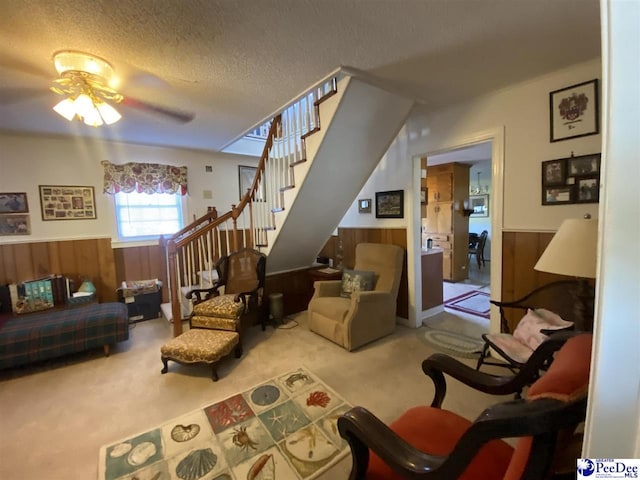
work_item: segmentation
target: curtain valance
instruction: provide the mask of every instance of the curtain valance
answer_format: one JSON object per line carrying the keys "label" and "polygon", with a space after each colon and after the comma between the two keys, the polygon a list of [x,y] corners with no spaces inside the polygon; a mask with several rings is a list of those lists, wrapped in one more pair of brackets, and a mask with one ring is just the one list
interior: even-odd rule
{"label": "curtain valance", "polygon": [[109,194],[115,194],[119,192],[128,193],[135,191],[148,194],[159,193],[173,194],[178,193],[182,195],[187,195],[187,166],[177,167],[169,165],[146,163],[138,163],[132,162],[119,165],[113,164],[108,161],[101,161],[104,168],[104,187],[103,192]]}

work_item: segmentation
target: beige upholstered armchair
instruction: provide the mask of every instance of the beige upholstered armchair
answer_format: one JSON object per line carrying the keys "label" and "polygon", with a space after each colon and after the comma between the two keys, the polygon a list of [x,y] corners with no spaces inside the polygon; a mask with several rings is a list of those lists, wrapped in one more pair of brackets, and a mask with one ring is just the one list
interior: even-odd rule
{"label": "beige upholstered armchair", "polygon": [[355,265],[353,270],[358,271],[375,272],[373,290],[367,291],[353,291],[349,299],[341,295],[343,281],[315,281],[315,293],[308,306],[310,330],[338,344],[351,351],[367,343],[392,333],[396,324],[396,302],[403,265],[404,251],[400,246],[388,244],[361,243],[356,246]]}

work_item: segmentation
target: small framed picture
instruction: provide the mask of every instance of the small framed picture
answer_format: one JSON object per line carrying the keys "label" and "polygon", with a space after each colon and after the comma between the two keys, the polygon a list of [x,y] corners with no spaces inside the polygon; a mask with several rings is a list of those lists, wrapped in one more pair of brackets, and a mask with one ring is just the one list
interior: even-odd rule
{"label": "small framed picture", "polygon": [[28,214],[8,214],[6,215],[0,215],[0,236],[17,235],[31,235],[30,226],[30,219]]}
{"label": "small framed picture", "polygon": [[358,209],[359,213],[371,213],[371,199],[359,199],[358,202]]}
{"label": "small framed picture", "polygon": [[482,194],[480,195],[471,195],[469,198],[469,203],[470,207],[473,211],[469,217],[489,217],[489,194]]}
{"label": "small framed picture", "polygon": [[550,92],[549,96],[550,108],[550,141],[553,142],[595,134],[599,133],[598,79],[592,80]]}
{"label": "small framed picture", "polygon": [[404,218],[404,198],[403,200],[404,190],[396,190],[392,191],[376,192],[376,218]]}
{"label": "small framed picture", "polygon": [[421,204],[426,205],[427,203],[428,193],[427,195],[428,190],[427,187],[421,187],[420,196],[420,198]]}
{"label": "small framed picture", "polygon": [[0,214],[6,214],[27,213],[29,212],[27,198],[27,194],[23,192],[21,193],[0,193]]}
{"label": "small framed picture", "polygon": [[578,178],[577,183],[576,190],[577,194],[576,203],[597,203],[599,200],[599,180],[597,176],[592,177]]}
{"label": "small framed picture", "polygon": [[238,165],[239,187],[239,198],[242,199],[247,192],[251,187],[253,183],[255,175],[256,175],[257,167]]}
{"label": "small framed picture", "polygon": [[564,159],[547,161],[542,163],[543,167],[543,185],[561,185],[565,184],[566,167],[566,163]]}
{"label": "small framed picture", "polygon": [[543,191],[542,204],[546,205],[565,204],[574,203],[573,198],[573,186],[547,186],[543,187]]}
{"label": "small framed picture", "polygon": [[568,158],[568,175],[595,175],[599,173],[600,167],[600,154],[595,155],[586,155]]}

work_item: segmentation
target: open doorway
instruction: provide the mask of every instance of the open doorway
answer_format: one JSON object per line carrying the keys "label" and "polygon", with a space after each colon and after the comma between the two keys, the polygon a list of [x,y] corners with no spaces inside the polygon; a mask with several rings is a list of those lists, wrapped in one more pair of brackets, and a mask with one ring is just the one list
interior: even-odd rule
{"label": "open doorway", "polygon": [[429,181],[430,176],[449,168],[453,171],[451,179],[452,203],[450,211],[452,221],[448,223],[438,221],[438,227],[443,226],[449,231],[445,232],[434,231],[434,221],[429,217],[430,207],[424,208],[425,215],[421,215],[420,226],[424,243],[432,236],[439,239],[448,238],[449,242],[438,242],[437,245],[444,249],[443,262],[444,281],[442,286],[445,312],[464,318],[468,317],[488,329],[489,325],[489,300],[491,284],[491,249],[492,227],[490,202],[492,179],[492,140],[467,146],[443,151],[423,157],[425,161],[427,183],[433,184],[434,180]]}

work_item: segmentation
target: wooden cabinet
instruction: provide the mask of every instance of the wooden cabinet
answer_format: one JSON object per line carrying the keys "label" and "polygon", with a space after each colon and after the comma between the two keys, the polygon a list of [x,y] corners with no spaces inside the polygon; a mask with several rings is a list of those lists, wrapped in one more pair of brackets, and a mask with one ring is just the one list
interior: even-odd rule
{"label": "wooden cabinet", "polygon": [[453,206],[452,202],[437,203],[432,201],[433,202],[427,204],[426,223],[426,228],[427,232],[444,234],[452,232],[452,210]]}
{"label": "wooden cabinet", "polygon": [[[467,278],[468,237],[469,218],[462,213],[464,201],[468,199],[470,165],[455,163],[450,163],[426,167],[427,204],[425,209],[426,219],[425,224],[427,237],[432,239],[434,247],[443,248],[443,279],[453,281],[460,281]],[[425,167],[427,159],[422,159]]]}
{"label": "wooden cabinet", "polygon": [[452,177],[451,173],[440,173],[436,174],[432,172],[430,176],[429,172],[430,168],[427,168],[427,177],[426,182],[428,190],[428,202],[447,202],[452,200]]}

